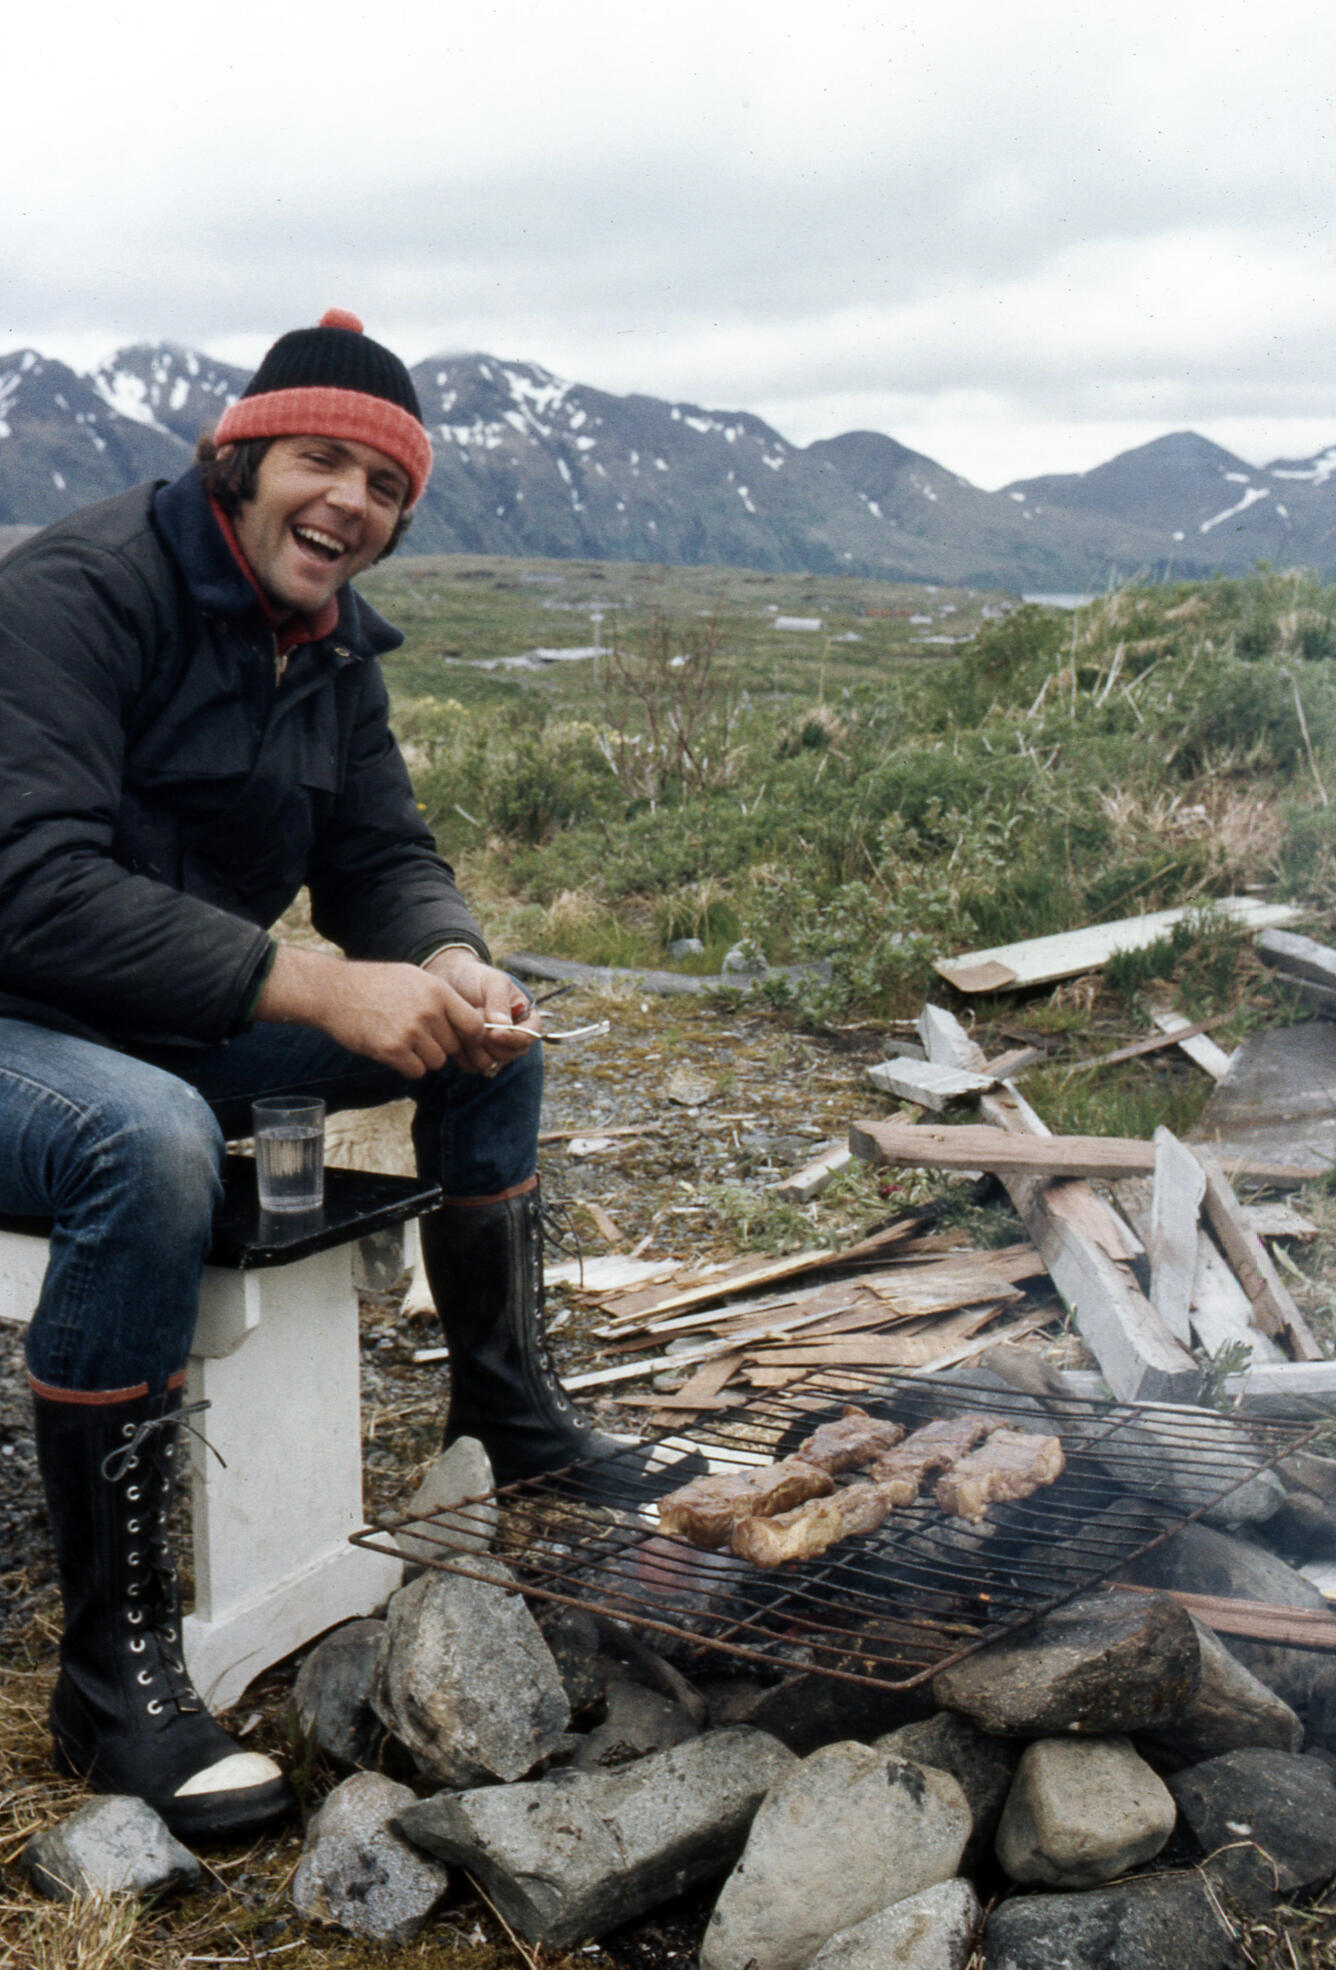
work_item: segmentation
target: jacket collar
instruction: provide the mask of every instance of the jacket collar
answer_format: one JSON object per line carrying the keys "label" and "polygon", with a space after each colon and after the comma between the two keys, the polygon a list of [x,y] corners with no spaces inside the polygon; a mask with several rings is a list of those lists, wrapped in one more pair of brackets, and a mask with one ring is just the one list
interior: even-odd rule
{"label": "jacket collar", "polygon": [[[192,466],[175,481],[159,486],[153,497],[153,517],[200,608],[232,617],[260,613],[256,591],[237,560],[216,520],[196,467]],[[401,646],[404,635],[381,617],[351,586],[345,586],[338,595],[338,621],[331,635],[358,657],[378,656]]]}

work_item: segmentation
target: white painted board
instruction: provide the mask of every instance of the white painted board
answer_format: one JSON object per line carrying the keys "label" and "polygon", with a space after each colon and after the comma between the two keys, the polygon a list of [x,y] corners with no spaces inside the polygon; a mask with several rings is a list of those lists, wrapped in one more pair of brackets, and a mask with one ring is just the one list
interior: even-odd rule
{"label": "white painted board", "polygon": [[[1099,967],[1117,952],[1144,948],[1164,936],[1176,924],[1199,912],[1204,905],[1198,904],[1149,913],[1110,924],[1087,926],[1071,931],[934,960],[934,969],[962,992],[993,991],[1047,983]],[[1252,897],[1228,897],[1215,900],[1210,906],[1235,923],[1257,930],[1283,927],[1298,920],[1302,914],[1295,906],[1264,903]]]}

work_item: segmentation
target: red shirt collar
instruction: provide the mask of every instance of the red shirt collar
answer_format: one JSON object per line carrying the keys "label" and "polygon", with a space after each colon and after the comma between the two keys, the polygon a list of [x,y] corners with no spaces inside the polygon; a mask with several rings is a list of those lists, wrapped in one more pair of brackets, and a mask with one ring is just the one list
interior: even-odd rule
{"label": "red shirt collar", "polygon": [[339,612],[337,597],[332,597],[314,616],[297,613],[281,615],[257,582],[238,541],[231,519],[211,495],[210,507],[224,539],[240,570],[254,592],[265,621],[274,633],[279,655],[285,655],[295,647],[331,635],[337,624]]}

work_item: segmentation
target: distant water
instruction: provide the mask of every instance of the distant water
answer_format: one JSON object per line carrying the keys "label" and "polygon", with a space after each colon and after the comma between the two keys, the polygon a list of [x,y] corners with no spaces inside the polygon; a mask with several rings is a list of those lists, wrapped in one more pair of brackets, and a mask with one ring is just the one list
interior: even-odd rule
{"label": "distant water", "polygon": [[1066,609],[1074,609],[1088,605],[1097,598],[1091,593],[1057,593],[1035,592],[1022,594],[1022,601],[1027,604],[1034,604]]}

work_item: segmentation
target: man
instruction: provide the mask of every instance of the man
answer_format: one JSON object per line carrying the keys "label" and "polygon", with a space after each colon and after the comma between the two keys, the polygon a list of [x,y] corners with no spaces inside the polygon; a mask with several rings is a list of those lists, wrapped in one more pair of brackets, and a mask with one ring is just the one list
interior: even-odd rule
{"label": "man", "polygon": [[[481,1436],[503,1481],[616,1448],[581,1419],[558,1384],[543,1342],[536,1153],[542,1063],[526,995],[497,968],[422,820],[387,720],[387,696],[376,658],[402,640],[348,584],[394,546],[429,477],[431,450],[407,368],[346,313],[331,310],[318,326],[282,336],[181,479],[125,493],[46,529],[0,566],[0,1212],[52,1218],[49,1271],[26,1339],[38,1454],[60,1569],[66,1621],[51,1719],[58,1761],[100,1789],[142,1796],[187,1837],[249,1833],[290,1803],[276,1765],[238,1749],[205,1711],[181,1662],[178,1597],[165,1531],[181,1393],[226,1139],[247,1134],[253,1098],[298,1091],[323,1095],[332,1110],[414,1096],[417,1161],[447,1200],[422,1226],[424,1255],[451,1352],[448,1437]],[[268,930],[305,882],[317,927],[346,957],[277,943]]]}

